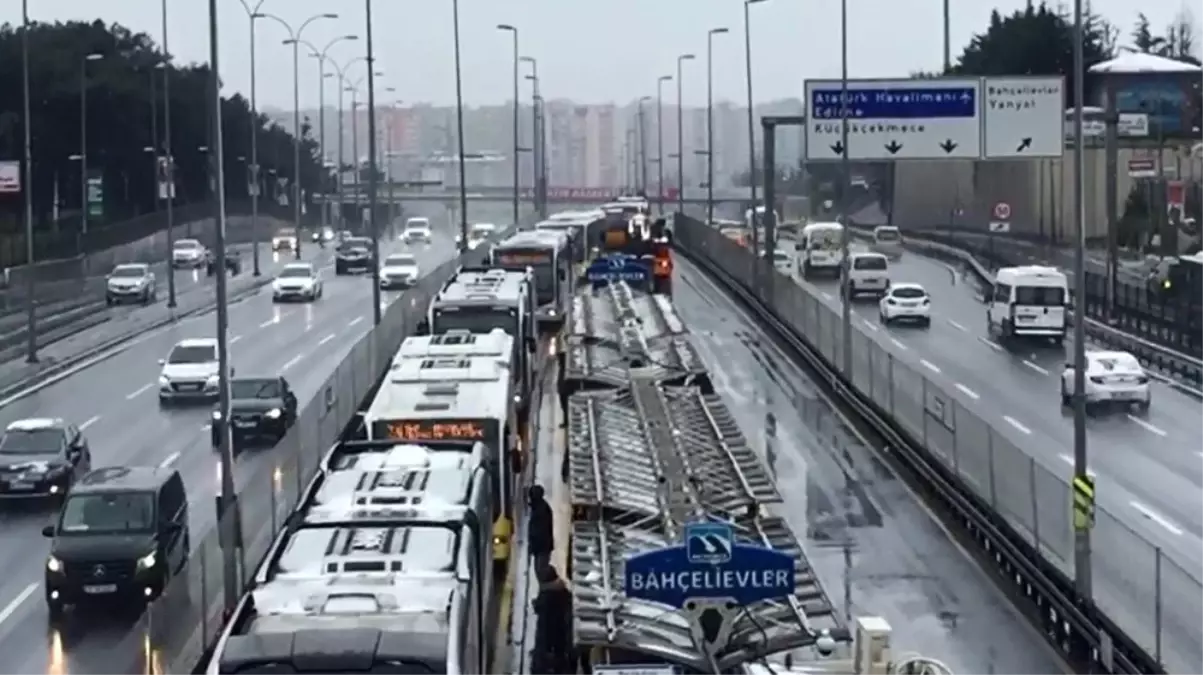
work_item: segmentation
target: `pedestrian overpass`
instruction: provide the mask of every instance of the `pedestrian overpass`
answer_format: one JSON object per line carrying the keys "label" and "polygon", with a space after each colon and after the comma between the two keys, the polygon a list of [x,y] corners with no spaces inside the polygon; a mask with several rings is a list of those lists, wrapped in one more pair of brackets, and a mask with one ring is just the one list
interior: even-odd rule
{"label": "pedestrian overpass", "polygon": [[[460,190],[450,185],[406,182],[382,183],[377,186],[377,203],[402,203],[425,202],[457,203],[461,198]],[[596,206],[615,199],[624,192],[610,188],[550,187],[546,191],[548,203],[568,206],[577,205]],[[486,187],[470,187],[465,190],[467,200],[471,202],[513,202],[513,188],[490,186]],[[724,188],[714,190],[713,200],[715,204],[741,205],[749,201],[749,194],[747,190]],[[367,184],[359,183],[342,185],[342,203],[357,204],[368,204]],[[681,202],[694,205],[706,203],[708,195],[705,189],[687,190],[683,200],[675,192],[663,195],[663,201],[669,204]],[[534,202],[534,191],[530,188],[522,188],[519,192],[519,200],[529,202]],[[314,196],[317,202],[337,201],[340,196],[319,194]],[[649,195],[649,201],[657,202],[656,195]]]}

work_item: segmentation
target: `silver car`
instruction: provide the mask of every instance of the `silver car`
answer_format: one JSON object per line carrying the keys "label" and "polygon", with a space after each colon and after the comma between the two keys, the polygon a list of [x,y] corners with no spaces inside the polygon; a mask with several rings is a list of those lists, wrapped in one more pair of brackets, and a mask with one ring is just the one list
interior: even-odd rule
{"label": "silver car", "polygon": [[145,305],[155,301],[157,293],[155,276],[147,264],[142,263],[118,264],[106,278],[106,303],[110,306],[126,302],[140,303]]}

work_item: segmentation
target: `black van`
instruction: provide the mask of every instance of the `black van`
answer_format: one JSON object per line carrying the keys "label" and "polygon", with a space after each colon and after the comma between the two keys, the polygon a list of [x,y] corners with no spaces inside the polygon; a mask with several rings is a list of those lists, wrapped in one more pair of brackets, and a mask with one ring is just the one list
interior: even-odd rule
{"label": "black van", "polygon": [[99,603],[141,606],[158,596],[172,577],[184,569],[190,550],[187,495],[179,471],[169,468],[139,467],[108,467],[94,470],[75,483],[66,497],[56,522],[43,528],[43,535],[53,540],[45,568],[45,595],[50,617],[59,617],[66,605]]}

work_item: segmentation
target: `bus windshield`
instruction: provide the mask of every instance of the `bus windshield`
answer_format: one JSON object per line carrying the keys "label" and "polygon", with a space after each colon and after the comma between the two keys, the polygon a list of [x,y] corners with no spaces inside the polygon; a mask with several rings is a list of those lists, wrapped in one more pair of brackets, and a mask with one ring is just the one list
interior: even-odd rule
{"label": "bus windshield", "polygon": [[529,267],[533,269],[535,285],[536,297],[539,303],[552,302],[555,298],[555,284],[554,255],[552,250],[548,248],[532,248],[514,249],[508,248],[494,252],[495,264],[504,269],[513,270],[523,270]]}

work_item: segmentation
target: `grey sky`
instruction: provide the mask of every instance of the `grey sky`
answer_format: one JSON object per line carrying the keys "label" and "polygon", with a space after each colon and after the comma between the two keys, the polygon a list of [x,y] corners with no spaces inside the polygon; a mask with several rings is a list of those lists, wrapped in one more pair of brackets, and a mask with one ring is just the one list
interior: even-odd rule
{"label": "grey sky", "polygon": [[[544,95],[594,103],[622,102],[655,92],[656,76],[674,73],[676,55],[693,51],[699,59],[686,67],[686,102],[704,102],[706,30],[728,26],[732,33],[714,38],[715,99],[745,100],[741,0],[461,0],[461,29],[465,100],[469,103],[498,103],[511,96],[511,37],[496,30],[498,22],[519,26],[523,53],[538,58]],[[754,82],[757,100],[800,97],[805,78],[839,76],[839,3],[834,0],[771,0],[752,7]],[[401,100],[443,103],[454,101],[451,0],[374,0],[374,31],[379,67],[386,74],[381,85],[395,87]],[[850,74],[854,77],[904,76],[914,70],[938,68],[941,58],[941,0],[850,0]],[[160,37],[160,0],[35,0],[30,3],[32,20],[96,19],[98,6],[104,5],[104,19]],[[340,18],[312,23],[303,36],[320,47],[340,34],[364,34],[362,0],[265,0],[262,11],[275,13],[295,25],[314,14],[339,10]],[[287,36],[275,22],[262,22],[258,35],[258,92],[261,105],[292,107],[291,51],[279,42]],[[239,0],[219,0],[222,72],[227,91],[249,92],[249,19]],[[181,59],[200,62],[208,57],[206,0],[168,0],[171,50]],[[1187,4],[1184,0],[1093,0],[1093,8],[1123,28],[1122,44],[1140,8],[1159,31]],[[954,56],[974,32],[985,29],[991,8],[1008,12],[1023,5],[1023,0],[954,0],[952,21]],[[316,61],[302,61],[300,102],[306,107],[317,104]],[[338,44],[332,51],[342,63],[364,52],[364,41]],[[13,23],[20,21],[18,2],[5,2],[0,18]],[[332,103],[335,89],[326,91]]]}

